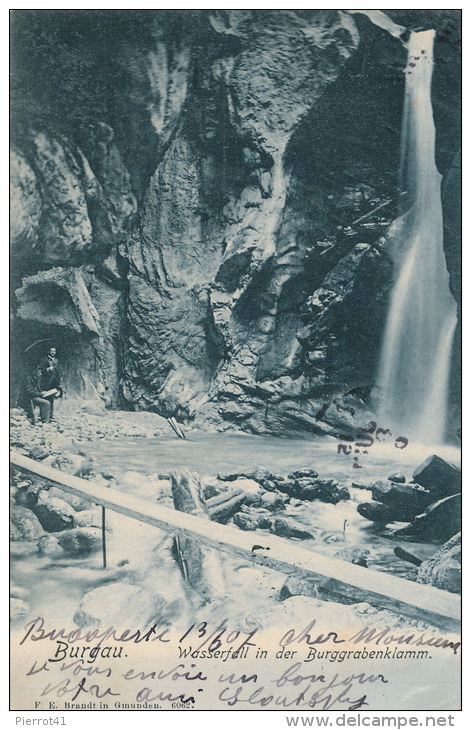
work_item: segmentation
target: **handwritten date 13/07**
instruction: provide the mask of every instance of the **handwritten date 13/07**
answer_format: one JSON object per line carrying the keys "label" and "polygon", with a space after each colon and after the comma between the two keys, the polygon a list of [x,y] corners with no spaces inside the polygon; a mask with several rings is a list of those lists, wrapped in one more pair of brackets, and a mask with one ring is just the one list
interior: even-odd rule
{"label": "handwritten date 13/07", "polygon": [[[355,442],[353,446],[349,443],[339,443],[337,446],[337,453],[349,456],[353,453],[358,454],[368,454],[368,449],[372,447],[379,442],[386,442],[388,438],[393,436],[392,431],[388,428],[379,427],[375,421],[370,421],[366,427],[360,427],[356,429],[356,438],[350,435],[343,434],[339,436],[340,441]],[[403,436],[397,436],[394,441],[394,447],[402,450],[408,446],[408,439]],[[354,457],[353,468],[362,468],[358,462],[358,457]]]}

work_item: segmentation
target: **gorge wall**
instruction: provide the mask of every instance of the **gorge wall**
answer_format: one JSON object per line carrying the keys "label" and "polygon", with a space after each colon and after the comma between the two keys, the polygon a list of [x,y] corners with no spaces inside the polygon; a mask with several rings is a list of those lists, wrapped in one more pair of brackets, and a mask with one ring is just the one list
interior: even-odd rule
{"label": "gorge wall", "polygon": [[[406,52],[401,43],[363,17],[338,11],[17,11],[12,15],[12,273],[14,398],[20,389],[21,373],[40,352],[43,340],[57,343],[69,396],[100,399],[109,407],[151,410],[205,427],[237,428],[256,433],[342,432],[368,417],[392,277],[386,234],[398,208],[398,170]],[[459,17],[456,11],[387,11],[395,21],[409,28],[437,28],[433,103],[437,128],[437,165],[443,177],[445,244],[452,293],[459,298]],[[451,392],[451,433],[458,418],[458,336]]]}

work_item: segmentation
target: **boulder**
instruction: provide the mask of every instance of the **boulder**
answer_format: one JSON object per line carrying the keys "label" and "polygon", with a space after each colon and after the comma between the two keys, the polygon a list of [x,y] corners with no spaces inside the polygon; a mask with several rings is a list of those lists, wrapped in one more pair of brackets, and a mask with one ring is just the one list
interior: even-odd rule
{"label": "boulder", "polygon": [[242,472],[237,473],[219,474],[218,478],[223,481],[234,481],[242,478],[255,481],[263,485],[264,481],[273,479],[273,474],[269,470],[264,467],[255,467],[255,468]]}
{"label": "boulder", "polygon": [[230,473],[220,472],[222,473],[218,473],[217,477],[220,481],[225,482],[229,482],[234,481],[240,477],[241,477],[241,473]]}
{"label": "boulder", "polygon": [[251,531],[256,530],[258,526],[258,522],[257,518],[252,515],[240,512],[234,515],[234,523],[241,529],[245,531]]}
{"label": "boulder", "polygon": [[459,493],[461,490],[461,470],[456,466],[436,455],[431,455],[415,470],[412,476],[415,482],[421,486],[431,491],[437,499],[447,496]]}
{"label": "boulder", "polygon": [[290,499],[285,495],[283,495],[278,492],[264,492],[261,498],[260,502],[260,506],[265,509],[269,510],[271,512],[276,512],[284,510],[286,501]]}
{"label": "boulder", "polygon": [[429,584],[441,589],[456,593],[460,593],[461,589],[461,533],[458,533],[444,544],[431,559],[422,562],[417,573],[417,582]]}
{"label": "boulder", "polygon": [[363,567],[367,568],[370,555],[370,550],[365,548],[346,548],[339,551],[334,554],[334,558],[342,560]]}
{"label": "boulder", "polygon": [[296,496],[303,500],[308,500],[310,501],[317,500],[336,505],[340,501],[347,500],[351,497],[348,491],[345,487],[339,488],[338,483],[334,480],[330,480],[310,479],[305,478],[296,480],[297,490]]}
{"label": "boulder", "polygon": [[424,511],[428,505],[435,501],[432,493],[422,487],[412,484],[378,481],[373,484],[371,488],[372,496],[374,500],[393,507],[396,515],[395,519],[401,521],[408,521]]}
{"label": "boulder", "polygon": [[202,478],[201,480],[203,491],[203,496],[205,500],[211,499],[221,494],[233,489],[232,483],[230,486],[224,483],[219,481],[212,478],[208,480]]}
{"label": "boulder", "polygon": [[45,464],[61,471],[74,475],[82,476],[85,470],[87,461],[85,457],[81,455],[68,452],[49,456],[43,460]]}
{"label": "boulder", "polygon": [[304,494],[304,499],[309,499],[309,494],[310,490],[314,495],[314,493],[317,487],[317,481],[306,477],[302,477],[294,480],[292,489],[291,490],[292,496],[302,499],[302,495]]}
{"label": "boulder", "polygon": [[319,476],[317,472],[313,469],[308,468],[304,468],[295,471],[289,474],[288,475],[288,479],[291,480],[303,479],[304,478],[315,479]]}
{"label": "boulder", "polygon": [[291,538],[303,540],[314,539],[313,534],[309,532],[300,524],[289,518],[281,518],[277,517],[275,518],[271,518],[269,522],[269,528],[272,533],[278,536],[286,538]]}
{"label": "boulder", "polygon": [[95,589],[85,594],[77,611],[74,616],[74,622],[81,626],[128,627],[138,627],[143,630],[157,616],[161,615],[166,604],[162,597],[140,586],[122,583],[113,583]]}
{"label": "boulder", "polygon": [[[102,514],[100,509],[95,508],[81,511],[74,515],[74,528],[83,527],[101,528],[102,522]],[[107,526],[106,530],[111,531],[111,528]]]}
{"label": "boulder", "polygon": [[461,494],[456,494],[442,499],[434,503],[427,508],[424,513],[419,515],[408,525],[400,529],[395,531],[395,535],[407,537],[411,537],[438,542],[444,542],[448,540],[461,529]]}
{"label": "boulder", "polygon": [[64,555],[64,551],[60,545],[58,539],[55,535],[47,534],[40,537],[37,543],[38,551],[41,555],[47,555],[51,557],[59,557]]}
{"label": "boulder", "polygon": [[398,521],[404,521],[400,519],[401,516],[397,509],[391,506],[383,504],[379,502],[374,501],[372,502],[367,502],[358,504],[357,509],[358,513],[363,517],[374,522],[386,525],[391,522]]}
{"label": "boulder", "polygon": [[101,530],[94,528],[74,528],[61,533],[56,537],[60,546],[69,556],[78,557],[100,550],[102,546],[102,539]]}
{"label": "boulder", "polygon": [[44,534],[44,530],[35,514],[29,508],[18,505],[13,505],[10,510],[10,539],[13,541],[29,541],[34,540],[40,537]]}
{"label": "boulder", "polygon": [[32,481],[30,480],[21,480],[18,475],[17,475],[13,473],[11,476],[11,481],[10,479],[11,486],[18,490],[27,488],[32,485]]}
{"label": "boulder", "polygon": [[233,488],[244,492],[247,498],[246,501],[247,504],[254,503],[258,503],[263,493],[263,490],[257,480],[246,477],[238,477],[232,484]]}
{"label": "boulder", "polygon": [[259,529],[270,530],[272,526],[273,520],[273,516],[267,511],[263,511],[263,513],[258,515],[257,520]]}
{"label": "boulder", "polygon": [[295,596],[305,596],[313,598],[317,598],[317,586],[314,580],[300,578],[293,576],[287,578],[280,591],[278,597],[281,602]]}
{"label": "boulder", "polygon": [[388,475],[388,480],[397,483],[405,483],[406,479],[405,475],[399,473],[395,473],[389,476]]}
{"label": "boulder", "polygon": [[32,508],[36,505],[39,495],[44,489],[46,485],[42,482],[33,482],[33,483],[25,486],[19,487],[15,495],[16,502],[20,505],[25,507]]}
{"label": "boulder", "polygon": [[49,497],[52,498],[52,497],[57,498],[65,502],[72,508],[77,512],[85,511],[90,509],[92,503],[86,500],[71,494],[57,487],[52,487],[48,488]]}
{"label": "boulder", "polygon": [[[17,315],[21,320],[37,323],[43,326],[54,327],[52,326],[66,327],[77,334],[98,335],[100,330],[99,317],[91,298],[81,272],[78,268],[72,267],[65,268],[57,267],[23,278],[21,287],[16,292],[18,303]],[[42,457],[32,455],[32,459],[45,458],[49,455],[46,451]],[[54,301],[54,306],[45,307],[44,302]]]}
{"label": "boulder", "polygon": [[268,479],[263,481],[263,489],[270,492],[277,491],[278,485],[278,478],[276,481],[273,479]]}
{"label": "boulder", "polygon": [[370,484],[365,482],[356,481],[351,483],[351,487],[355,489],[366,490],[370,490]]}
{"label": "boulder", "polygon": [[[277,490],[287,495],[291,498],[299,498],[299,494],[300,490],[298,484],[298,480],[277,480],[275,484]],[[269,489],[273,482],[267,482],[263,485],[265,489]],[[306,480],[306,487],[308,483]]]}
{"label": "boulder", "polygon": [[39,496],[38,503],[32,508],[42,526],[47,532],[57,532],[65,530],[73,526],[75,511],[69,504],[63,500],[55,497],[50,497],[47,491],[42,491]]}
{"label": "boulder", "polygon": [[338,487],[338,501],[346,501],[350,499],[351,497],[349,490],[345,487]]}
{"label": "boulder", "polygon": [[48,451],[42,446],[32,446],[28,451],[28,456],[32,459],[38,461],[42,461],[46,459],[50,455]]}

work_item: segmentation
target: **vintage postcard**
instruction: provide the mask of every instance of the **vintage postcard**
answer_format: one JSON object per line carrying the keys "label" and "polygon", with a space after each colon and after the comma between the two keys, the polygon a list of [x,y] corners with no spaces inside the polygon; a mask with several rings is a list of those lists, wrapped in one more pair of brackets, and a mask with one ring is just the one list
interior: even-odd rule
{"label": "vintage postcard", "polygon": [[218,10],[15,10],[11,11],[11,292],[12,322],[10,535],[11,541],[11,711],[47,713],[59,723],[69,711],[280,711],[296,726],[298,714],[336,711],[339,725],[361,724],[362,713],[428,711],[448,725],[461,704],[460,232],[461,10],[222,9]]}

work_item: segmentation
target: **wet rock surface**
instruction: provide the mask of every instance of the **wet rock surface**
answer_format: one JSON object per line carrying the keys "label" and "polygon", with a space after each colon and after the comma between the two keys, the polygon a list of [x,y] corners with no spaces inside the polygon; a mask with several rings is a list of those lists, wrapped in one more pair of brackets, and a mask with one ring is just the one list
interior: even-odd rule
{"label": "wet rock surface", "polygon": [[414,471],[412,478],[416,483],[432,492],[436,498],[446,497],[461,492],[461,470],[456,466],[447,462],[436,455],[431,455]]}
{"label": "wet rock surface", "polygon": [[256,530],[259,525],[258,518],[254,515],[249,514],[240,512],[234,516],[234,523],[241,529],[245,531],[251,531]]}
{"label": "wet rock surface", "polygon": [[397,479],[397,475],[393,475],[386,481],[378,481],[370,486],[373,502],[360,503],[357,508],[362,516],[374,522],[385,525],[395,522],[410,522],[405,526],[394,531],[396,535],[404,537],[415,537],[438,542],[445,542],[460,529],[461,519],[461,470],[456,466],[435,455],[430,455],[413,473],[413,481],[407,484]]}
{"label": "wet rock surface", "polygon": [[[244,489],[244,484],[256,485],[254,494],[263,490],[272,493],[271,497],[267,494],[257,497],[256,503],[263,506],[276,505],[275,510],[283,506],[291,498],[309,501],[319,500],[331,504],[336,504],[341,501],[347,500],[351,497],[348,489],[334,480],[326,480],[320,479],[318,473],[313,469],[309,468],[301,469],[287,475],[274,474],[264,467],[259,467],[250,471],[238,473],[222,473],[218,474],[220,481],[227,481]],[[246,501],[249,503],[254,501],[251,497]]]}
{"label": "wet rock surface", "polygon": [[389,480],[396,483],[405,483],[406,481],[406,477],[402,474],[398,473],[394,473],[394,474],[388,476],[388,480]]}
{"label": "wet rock surface", "polygon": [[[368,493],[356,490],[369,488],[374,499],[358,508],[397,510],[397,505],[416,505],[420,515],[408,518],[420,537],[430,542],[447,539],[442,523],[457,524],[449,516],[454,513],[451,505],[438,508],[452,510],[444,520],[433,515],[437,508],[432,492],[419,485],[382,479],[372,484],[324,479],[321,464],[284,472],[262,466],[248,470],[220,472],[217,476],[173,478],[174,492],[172,497],[170,471],[148,475],[131,470],[103,474],[86,450],[88,440],[96,440],[96,424],[102,433],[117,439],[132,433],[143,439],[157,432],[169,435],[170,426],[156,414],[115,413],[101,416],[83,411],[68,420],[59,413],[56,424],[33,427],[21,411],[15,410],[11,416],[17,448],[30,457],[39,448],[46,452],[43,462],[67,473],[75,473],[100,485],[135,495],[141,499],[186,511],[203,510],[205,517],[253,534],[253,552],[264,549],[264,537],[274,535],[305,549],[315,551],[369,570],[383,569],[382,562],[388,563],[394,555],[394,543],[378,548],[374,539],[368,549],[351,539],[345,519],[343,529],[337,520],[337,530],[322,529],[323,510],[354,510],[358,500]],[[243,591],[256,589],[243,581],[248,565],[244,562],[239,574],[234,573],[232,559],[222,554],[216,567],[203,550],[196,565],[194,545],[180,542],[178,555],[170,537],[162,534],[157,545],[145,555],[131,556],[131,545],[122,543],[120,561],[115,560],[102,574],[101,510],[45,482],[13,471],[11,490],[13,513],[21,512],[11,556],[23,564],[31,558],[49,563],[49,575],[61,576],[69,570],[86,577],[74,601],[74,618],[81,625],[100,626],[128,617],[134,622],[136,599],[143,622],[155,612],[172,622],[205,604],[208,612],[226,604],[228,590],[200,593],[203,583],[221,587],[220,571],[234,579]],[[273,618],[279,605],[304,600],[334,607],[358,603],[358,593],[344,590],[333,580],[305,581],[294,577],[286,581],[280,574],[275,580],[268,570],[265,583],[257,578],[257,570],[252,566],[253,580],[259,588],[257,605]],[[424,581],[455,592],[459,571],[458,546],[453,542],[444,559],[424,560],[419,569]],[[28,613],[28,595],[12,596],[18,603],[13,613],[18,621]],[[420,527],[421,499],[427,503],[425,514],[429,522],[425,530]],[[195,496],[190,484],[194,484],[199,501],[188,506],[185,495]],[[392,520],[383,518],[378,534],[392,534],[386,525]],[[195,573],[191,586],[186,578],[190,565]],[[395,532],[395,541],[414,537]],[[119,532],[107,531],[107,538],[119,537]],[[415,566],[406,576],[414,579],[416,570]],[[455,507],[460,495],[449,498]],[[365,593],[365,601],[374,600]]]}
{"label": "wet rock surface", "polygon": [[[48,486],[46,482],[39,480],[32,482],[28,482],[19,485],[15,488],[14,497],[18,504],[31,509],[37,504],[40,493]],[[64,494],[62,492],[55,494],[60,497]],[[32,455],[31,458],[35,458]]]}
{"label": "wet rock surface", "polygon": [[417,515],[410,524],[395,531],[395,535],[407,537],[414,537],[435,542],[444,542],[449,539],[461,529],[461,495],[452,495],[430,505],[423,514]]}
{"label": "wet rock surface", "polygon": [[[382,503],[387,509],[382,512],[389,515],[388,522],[395,521],[407,521],[412,519],[434,501],[434,497],[432,493],[416,485],[399,483],[395,483],[378,481],[373,484],[371,488],[372,496],[373,500]],[[380,509],[377,514],[382,514]]]}
{"label": "wet rock surface", "polygon": [[[384,235],[398,205],[396,188],[405,56],[403,45],[372,24],[337,10],[207,10],[174,12],[104,11],[98,21],[91,11],[39,14],[17,11],[12,22],[13,68],[12,249],[14,253],[14,358],[27,371],[40,356],[28,347],[51,337],[57,341],[68,395],[89,402],[88,409],[98,416],[102,405],[150,410],[207,428],[285,435],[349,433],[369,417],[369,394],[375,378],[377,353],[384,326],[392,272]],[[452,39],[444,59],[439,45],[434,81],[438,164],[445,181],[445,245],[453,291],[460,291],[456,201],[456,165],[460,114],[450,101],[449,86],[458,75],[459,38]],[[418,24],[446,27],[446,18],[431,11]],[[15,401],[25,373],[14,372]]]}
{"label": "wet rock surface", "polygon": [[295,577],[288,577],[282,587],[279,594],[279,600],[283,601],[294,596],[305,596],[314,598],[318,598],[318,592],[316,584],[314,580],[305,580]]}
{"label": "wet rock surface", "polygon": [[422,583],[431,584],[441,589],[460,594],[461,588],[461,533],[458,533],[445,543],[430,560],[425,561],[420,565],[417,575],[417,582]]}
{"label": "wet rock surface", "polygon": [[33,508],[34,513],[43,527],[48,532],[58,532],[70,528],[73,524],[75,511],[66,501],[56,497],[50,497],[47,491],[42,491],[39,496],[38,501]]}
{"label": "wet rock surface", "polygon": [[92,527],[79,527],[68,530],[57,537],[58,543],[67,555],[81,557],[90,553],[100,550],[102,546],[102,538],[100,530]]}
{"label": "wet rock surface", "polygon": [[337,484],[332,480],[325,481],[318,479],[314,480],[304,479],[302,480],[297,480],[295,484],[296,488],[293,495],[299,499],[314,500],[318,499],[327,503],[336,504],[341,501],[350,499],[350,495],[348,491],[345,487],[338,488]]}
{"label": "wet rock surface", "polygon": [[37,517],[29,508],[18,505],[10,507],[10,539],[13,541],[30,541],[40,538],[44,533],[44,529]]}
{"label": "wet rock surface", "polygon": [[157,594],[153,594],[148,590],[137,585],[133,585],[119,582],[111,584],[94,589],[85,595],[75,616],[75,620],[78,625],[89,626],[127,626],[131,625],[146,626],[153,617],[161,612],[165,607],[165,601]]}

